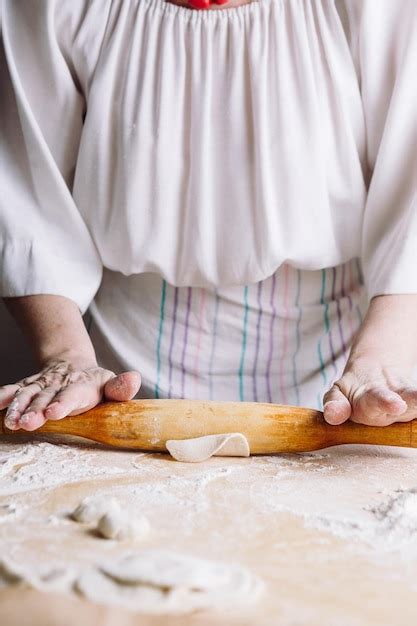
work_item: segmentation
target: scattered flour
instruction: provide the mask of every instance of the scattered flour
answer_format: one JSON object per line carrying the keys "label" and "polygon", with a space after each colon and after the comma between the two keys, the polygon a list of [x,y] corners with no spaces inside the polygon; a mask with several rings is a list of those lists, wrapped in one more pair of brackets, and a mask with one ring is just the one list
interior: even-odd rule
{"label": "scattered flour", "polygon": [[405,557],[409,551],[409,557],[415,558],[417,551],[417,487],[409,490],[399,490],[385,500],[374,506],[365,506],[361,512],[355,516],[351,516],[344,519],[340,516],[320,516],[308,515],[304,516],[306,524],[316,528],[328,531],[342,538],[350,538],[357,539],[380,551],[400,551]]}
{"label": "scattered flour", "polygon": [[26,441],[24,443],[14,444],[12,451],[4,452],[0,450],[0,496],[36,489],[46,488],[50,489],[56,486],[85,479],[90,479],[94,477],[114,476],[123,473],[119,468],[110,466],[104,468],[100,460],[100,450],[78,449],[71,446],[61,444],[57,445],[48,442]]}

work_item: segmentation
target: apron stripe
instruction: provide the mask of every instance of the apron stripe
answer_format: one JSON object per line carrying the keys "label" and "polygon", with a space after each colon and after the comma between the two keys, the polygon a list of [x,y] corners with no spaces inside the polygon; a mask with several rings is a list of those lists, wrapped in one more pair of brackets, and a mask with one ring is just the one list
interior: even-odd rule
{"label": "apron stripe", "polygon": [[296,404],[300,406],[300,395],[298,382],[297,377],[297,366],[296,362],[301,343],[300,328],[301,321],[302,315],[302,309],[299,304],[301,288],[301,273],[299,269],[297,269],[297,289],[295,305],[298,310],[298,317],[296,327],[296,348],[293,357],[293,379],[296,396]]}
{"label": "apron stripe", "polygon": [[274,344],[274,324],[276,316],[275,298],[276,276],[275,272],[272,277],[272,281],[270,297],[270,303],[272,314],[270,318],[269,335],[269,349],[267,362],[266,375],[267,386],[268,402],[272,404],[271,377],[271,370],[273,354]]}
{"label": "apron stripe", "polygon": [[[325,333],[328,334],[330,329],[328,314],[328,305],[325,301],[326,283],[326,270],[322,268],[321,273],[322,279],[321,286],[320,303],[324,308],[324,321]],[[317,347],[319,359],[320,367],[321,374],[323,378],[323,384],[324,388],[327,388],[327,376],[324,358],[323,357],[321,342],[322,342],[322,335],[319,339]],[[320,411],[322,408],[322,402],[321,393],[319,392],[317,396],[317,404]],[[331,340],[330,342],[330,347],[332,348]]]}
{"label": "apron stripe", "polygon": [[202,288],[200,290],[199,315],[198,313],[198,327],[196,343],[196,350],[194,364],[194,397],[197,398],[198,396],[198,392],[200,372],[200,351],[201,347],[202,327],[203,326],[202,322],[205,308],[206,294],[206,290]]}
{"label": "apron stripe", "polygon": [[214,396],[213,393],[213,370],[216,345],[217,335],[217,327],[219,306],[220,298],[217,289],[215,291],[215,299],[214,312],[212,332],[212,341],[210,357],[209,364],[209,389],[210,399],[212,400]]}
{"label": "apron stripe", "polygon": [[288,336],[287,332],[288,316],[288,281],[289,267],[286,263],[284,266],[284,311],[283,330],[282,349],[280,357],[279,378],[280,391],[283,405],[287,403],[287,400],[285,388],[285,380],[284,371],[285,359],[287,350]]}
{"label": "apron stripe", "polygon": [[[331,355],[333,367],[336,375],[337,375],[337,370],[335,354],[333,344],[332,332],[330,327],[329,316],[329,306],[328,302],[325,302],[323,297],[322,303],[325,309],[324,314],[326,333],[328,336]],[[323,268],[322,272],[324,272],[325,280],[327,276],[327,270]],[[325,287],[325,282],[324,285]]]}
{"label": "apron stripe", "polygon": [[186,372],[185,365],[185,361],[187,348],[188,338],[189,320],[191,307],[192,295],[192,288],[188,286],[187,291],[187,295],[186,314],[183,341],[182,355],[181,360],[181,397],[185,399],[185,376]]}
{"label": "apron stripe", "polygon": [[336,301],[336,305],[338,321],[338,326],[341,343],[342,349],[344,355],[346,352],[346,346],[344,338],[342,323],[342,317],[340,305],[340,298],[336,297],[336,289],[335,291],[337,276],[337,272],[335,266],[332,269],[333,276],[332,291],[332,301]]}
{"label": "apron stripe", "polygon": [[260,339],[261,331],[260,333],[262,314],[262,305],[261,301],[262,289],[263,282],[259,280],[257,288],[257,297],[258,311],[256,327],[256,334],[255,353],[253,369],[252,373],[253,385],[253,398],[256,403],[258,401],[257,378],[257,370],[259,353],[260,343]]}
{"label": "apron stripe", "polygon": [[173,312],[171,332],[168,361],[169,363],[169,388],[168,397],[171,398],[172,396],[172,381],[173,369],[172,356],[175,337],[176,324],[176,320],[178,305],[178,291],[179,291],[178,287],[174,287],[174,297]]}
{"label": "apron stripe", "polygon": [[244,401],[244,386],[243,382],[244,368],[244,363],[247,344],[247,336],[248,314],[249,309],[248,304],[248,286],[244,286],[244,314],[242,336],[242,343],[241,356],[239,370],[238,374],[239,378],[239,395],[240,401]]}
{"label": "apron stripe", "polygon": [[[353,285],[352,264],[350,261],[348,264],[349,281],[348,279],[348,292],[347,296],[349,304],[349,318],[348,316],[349,321],[350,337],[352,339],[354,335],[355,331],[354,331],[352,318],[353,304],[351,294],[354,288]],[[342,297],[345,297],[344,284],[344,274],[345,274],[343,266],[342,277]]]}
{"label": "apron stripe", "polygon": [[157,372],[155,390],[155,397],[157,400],[160,396],[160,387],[161,365],[161,343],[163,334],[163,330],[165,313],[166,289],[167,282],[163,279],[162,282],[161,299],[160,306],[159,323],[157,343]]}

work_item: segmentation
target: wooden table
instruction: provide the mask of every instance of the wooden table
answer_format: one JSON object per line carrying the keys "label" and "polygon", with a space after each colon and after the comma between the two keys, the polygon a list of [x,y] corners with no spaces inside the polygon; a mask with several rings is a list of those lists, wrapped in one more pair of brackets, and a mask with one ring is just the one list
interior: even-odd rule
{"label": "wooden table", "polygon": [[382,507],[400,492],[407,494],[417,483],[417,451],[393,448],[345,446],[310,454],[236,459],[216,458],[202,464],[179,464],[164,455],[108,450],[78,441],[63,444],[55,439],[21,437],[4,440],[0,445],[0,512],[13,501],[17,509],[0,517],[0,551],[18,560],[60,560],[85,563],[101,554],[109,557],[121,548],[117,543],[99,539],[65,517],[84,497],[98,492],[115,497],[131,510],[146,514],[154,529],[146,545],[168,548],[206,558],[230,561],[246,565],[265,581],[267,589],[261,601],[250,610],[220,614],[210,613],[187,616],[143,616],[115,608],[97,606],[77,596],[48,594],[14,588],[0,590],[0,623],[9,626],[157,625],[162,624],[189,626],[246,624],[296,626],[411,626],[417,622],[415,594],[417,583],[417,534],[391,531],[368,508]]}

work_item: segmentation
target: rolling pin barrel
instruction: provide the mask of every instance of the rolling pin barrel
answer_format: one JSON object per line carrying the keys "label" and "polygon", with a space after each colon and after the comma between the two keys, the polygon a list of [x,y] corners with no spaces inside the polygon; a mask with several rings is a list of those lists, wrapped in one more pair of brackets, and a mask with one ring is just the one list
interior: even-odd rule
{"label": "rolling pin barrel", "polygon": [[[417,430],[414,422],[398,423],[383,427],[371,427],[350,422],[337,426],[331,426],[325,422],[322,412],[309,408],[254,402],[209,402],[194,400],[133,400],[121,403],[103,403],[83,414],[56,421],[49,421],[35,432],[74,435],[116,447],[138,449],[146,451],[166,451],[165,442],[170,439],[184,439],[213,434],[240,432],[247,438],[252,454],[266,454],[310,451],[341,444],[367,444],[417,447]],[[2,434],[13,432],[5,428],[2,421]]]}

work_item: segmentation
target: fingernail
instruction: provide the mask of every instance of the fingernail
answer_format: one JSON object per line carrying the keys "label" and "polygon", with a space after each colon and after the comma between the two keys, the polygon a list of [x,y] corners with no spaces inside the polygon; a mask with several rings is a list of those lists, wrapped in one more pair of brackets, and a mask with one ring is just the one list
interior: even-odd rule
{"label": "fingernail", "polygon": [[[59,419],[63,416],[61,414],[62,412],[62,407],[60,407],[60,402],[56,402],[48,406],[44,412],[45,417],[52,420]],[[58,412],[54,409],[59,409]],[[54,415],[51,416],[51,415],[54,411]]]}
{"label": "fingernail", "polygon": [[392,401],[390,402],[397,401],[404,402],[404,400],[402,398],[395,394],[390,393],[386,393],[385,395],[385,399],[388,401]]}
{"label": "fingernail", "polygon": [[9,429],[9,430],[13,430],[16,429],[17,425],[17,420],[9,416],[6,416],[4,422],[5,427]]}
{"label": "fingernail", "polygon": [[18,421],[19,424],[27,425],[29,422],[35,414],[34,412],[29,412],[23,414]]}
{"label": "fingernail", "polygon": [[18,419],[19,413],[14,409],[10,410],[10,408],[6,411],[5,420],[10,421],[15,421]]}
{"label": "fingernail", "polygon": [[14,398],[10,404],[9,407],[9,409],[17,409],[19,405],[18,400],[17,398]]}
{"label": "fingernail", "polygon": [[6,416],[4,417],[10,417],[15,419],[17,416],[19,411],[18,410],[19,408],[17,400],[13,400],[9,406],[6,412]]}
{"label": "fingernail", "polygon": [[52,410],[59,406],[59,404],[58,402],[54,402],[47,407],[44,412],[47,417],[51,412],[51,410]]}

